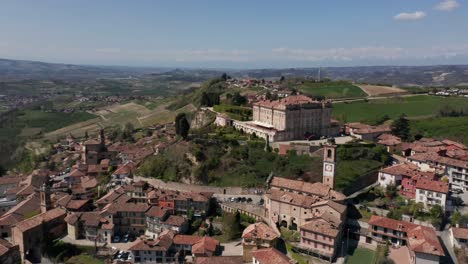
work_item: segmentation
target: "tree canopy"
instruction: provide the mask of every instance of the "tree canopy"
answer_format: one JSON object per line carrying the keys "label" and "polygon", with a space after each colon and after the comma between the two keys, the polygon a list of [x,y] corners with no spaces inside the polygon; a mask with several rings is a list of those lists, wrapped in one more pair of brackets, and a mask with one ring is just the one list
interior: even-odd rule
{"label": "tree canopy", "polygon": [[187,139],[189,130],[190,130],[190,125],[188,121],[185,113],[180,113],[176,116],[175,120],[175,124],[176,134],[181,136],[182,138]]}
{"label": "tree canopy", "polygon": [[391,128],[392,130],[392,134],[399,137],[404,140],[409,140],[410,136],[410,128],[409,121],[406,117],[406,115],[402,114],[400,117],[393,122]]}

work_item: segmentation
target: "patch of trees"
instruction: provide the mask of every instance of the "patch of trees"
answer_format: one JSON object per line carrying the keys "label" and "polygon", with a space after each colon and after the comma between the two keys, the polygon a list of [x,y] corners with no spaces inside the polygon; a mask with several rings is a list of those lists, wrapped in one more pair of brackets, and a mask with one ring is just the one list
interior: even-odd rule
{"label": "patch of trees", "polygon": [[401,138],[401,139],[406,141],[410,139],[410,126],[409,121],[403,113],[400,117],[393,122],[391,128],[392,134]]}
{"label": "patch of trees", "polygon": [[[110,129],[110,130],[107,134],[107,136],[110,140],[115,141],[121,141],[134,142],[135,140],[133,136],[133,134],[135,130],[134,126],[132,123],[128,122],[123,127],[119,126]],[[87,130],[85,133],[85,138],[89,137],[88,136]]]}
{"label": "patch of trees", "polygon": [[240,238],[242,230],[241,225],[241,217],[239,212],[237,212],[233,214],[231,213],[224,213],[222,219],[223,227],[222,227],[225,237],[229,239],[229,240],[233,240],[239,238]]}
{"label": "patch of trees", "polygon": [[232,105],[241,106],[241,105],[245,105],[248,101],[246,97],[239,94],[241,93],[237,92],[233,94],[230,100]]}
{"label": "patch of trees", "polygon": [[184,139],[187,139],[189,130],[190,130],[190,125],[188,121],[187,117],[185,113],[180,113],[176,116],[175,120],[175,124],[176,134],[180,136]]}
{"label": "patch of trees", "polygon": [[374,125],[381,125],[385,123],[387,121],[391,119],[387,114],[386,114],[382,116],[377,119],[374,123]]}
{"label": "patch of trees", "polygon": [[359,159],[375,160],[383,163],[384,164],[389,164],[391,161],[391,154],[387,152],[386,148],[384,146],[372,144],[363,145],[361,144],[346,144],[340,145],[337,149],[337,156],[338,160],[361,160]]}
{"label": "patch of trees", "polygon": [[220,97],[218,93],[211,93],[203,92],[201,98],[201,105],[204,106],[213,107],[211,106],[218,105],[220,102]]}
{"label": "patch of trees", "polygon": [[268,90],[265,95],[265,96],[267,100],[271,100],[273,101],[278,99],[278,95],[276,94],[271,94],[270,90],[269,92]]}
{"label": "patch of trees", "polygon": [[440,109],[439,112],[439,116],[444,117],[457,117],[468,116],[468,107],[460,108],[454,108],[448,105],[446,105]]}
{"label": "patch of trees", "polygon": [[138,171],[142,176],[152,178],[156,178],[161,179],[167,181],[176,181],[180,172],[180,168],[163,155],[156,155],[158,156],[153,156],[148,159],[139,167]]}

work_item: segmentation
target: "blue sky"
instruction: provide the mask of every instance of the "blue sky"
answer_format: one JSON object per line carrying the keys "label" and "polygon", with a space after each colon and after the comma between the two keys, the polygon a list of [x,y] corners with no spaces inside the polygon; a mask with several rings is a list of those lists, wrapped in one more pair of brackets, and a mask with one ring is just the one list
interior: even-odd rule
{"label": "blue sky", "polygon": [[264,68],[323,66],[389,65],[468,64],[468,3],[463,0],[398,0],[386,1],[364,0],[295,1],[257,0],[186,0],[149,1],[113,0],[86,1],[40,0],[1,0],[0,5],[0,57],[7,58],[82,64],[106,65],[150,66]]}

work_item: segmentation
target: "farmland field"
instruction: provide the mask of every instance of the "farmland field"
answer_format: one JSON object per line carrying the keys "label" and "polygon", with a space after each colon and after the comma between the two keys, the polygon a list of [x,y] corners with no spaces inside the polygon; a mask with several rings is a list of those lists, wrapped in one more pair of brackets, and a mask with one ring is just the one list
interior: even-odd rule
{"label": "farmland field", "polygon": [[366,85],[362,84],[361,85],[357,85],[370,96],[379,96],[383,95],[396,94],[406,93],[408,92],[404,90],[399,88],[387,86],[370,85]]}
{"label": "farmland field", "polygon": [[363,97],[367,97],[367,94],[360,88],[350,83],[342,81],[330,82],[319,83],[307,81],[306,80],[303,84],[298,87],[298,90],[306,94],[313,96],[323,96],[326,98],[334,99],[335,98],[348,98]]}
{"label": "farmland field", "polygon": [[441,108],[445,106],[458,107],[462,108],[468,104],[468,99],[459,97],[438,97],[434,96],[418,95],[418,96],[390,98],[386,99],[380,99],[365,101],[360,101],[345,103],[337,103],[333,105],[333,116],[341,121],[352,122],[359,122],[372,123],[384,116],[387,115],[391,118],[395,118],[405,113],[410,118],[427,118],[436,116]]}
{"label": "farmland field", "polygon": [[101,128],[103,128],[118,125],[123,125],[127,123],[132,123],[136,128],[151,125],[158,123],[173,121],[177,113],[184,111],[188,112],[193,110],[193,106],[189,105],[176,111],[168,111],[165,104],[160,105],[152,110],[149,109],[142,105],[134,103],[126,103],[128,104],[114,105],[102,108],[93,113],[99,117],[81,122],[72,124],[72,125],[60,128],[45,135],[47,139],[55,140],[68,134],[71,133],[75,136],[83,136],[85,132],[92,134],[96,132]]}
{"label": "farmland field", "polygon": [[411,130],[411,134],[414,135],[419,134],[425,137],[446,138],[462,142],[466,145],[468,145],[468,115],[463,117],[453,117],[433,118],[418,120],[411,120],[410,124]]}

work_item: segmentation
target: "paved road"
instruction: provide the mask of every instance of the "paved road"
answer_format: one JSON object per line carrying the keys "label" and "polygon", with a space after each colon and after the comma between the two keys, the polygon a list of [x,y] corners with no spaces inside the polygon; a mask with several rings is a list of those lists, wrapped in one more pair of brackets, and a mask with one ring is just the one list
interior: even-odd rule
{"label": "paved road", "polygon": [[406,95],[401,95],[385,96],[367,97],[363,98],[353,99],[335,100],[331,102],[334,103],[336,103],[351,102],[367,100],[372,100],[385,99],[399,97],[411,97],[415,96],[426,95],[426,96],[429,94],[404,94]]}
{"label": "paved road", "polygon": [[451,259],[452,259],[453,263],[457,264],[457,259],[455,253],[451,244],[450,234],[449,230],[445,229],[444,231],[439,231],[437,232],[440,237],[442,240],[445,247],[450,255]]}
{"label": "paved road", "polygon": [[214,194],[214,197],[220,202],[231,202],[227,200],[230,198],[245,197],[246,199],[251,198],[252,200],[253,201],[249,204],[258,204],[263,197],[263,195],[257,195],[253,194],[247,195],[240,194],[236,195],[228,194],[229,195],[219,194]]}
{"label": "paved road", "polygon": [[135,176],[133,181],[145,181],[157,188],[165,189],[170,190],[187,191],[200,192],[212,192],[215,194],[225,194],[234,196],[244,194],[242,195],[253,194],[256,189],[245,189],[241,187],[218,187],[202,185],[190,184],[181,183],[177,182],[165,182],[157,179],[151,178],[147,178],[139,176]]}

